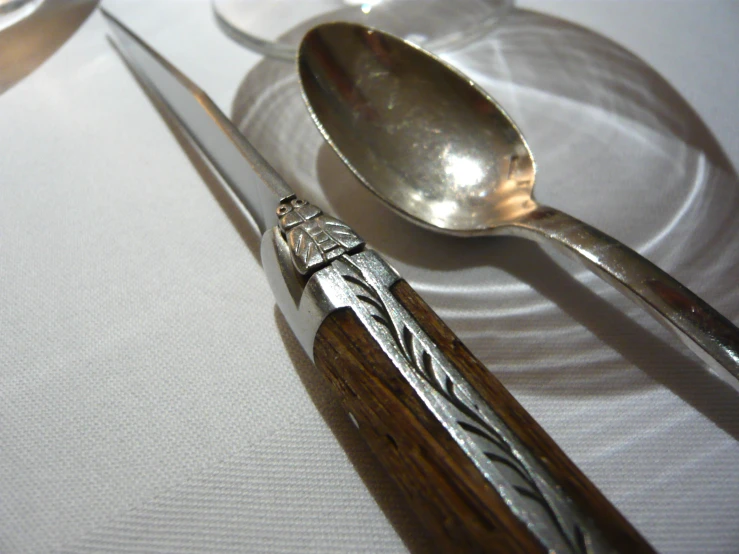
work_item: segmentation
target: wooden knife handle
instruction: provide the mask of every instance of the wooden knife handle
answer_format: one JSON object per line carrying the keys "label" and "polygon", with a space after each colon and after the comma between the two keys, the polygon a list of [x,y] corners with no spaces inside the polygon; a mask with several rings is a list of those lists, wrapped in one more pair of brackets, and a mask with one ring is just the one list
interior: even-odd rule
{"label": "wooden knife handle", "polygon": [[[442,552],[653,552],[653,549],[575,465],[503,386],[472,354],[405,281],[399,281],[389,290],[458,373],[473,387],[514,437],[512,442],[503,436],[482,438],[499,440],[503,450],[486,447],[486,441],[480,442],[482,434],[495,434],[484,422],[476,426],[474,411],[463,426],[479,444],[495,471],[512,476],[514,494],[509,495],[490,480],[404,376],[351,309],[341,309],[329,315],[320,327],[314,343],[314,361],[339,394],[347,410],[377,458],[400,488],[407,500]],[[527,510],[515,497],[518,492],[524,501],[541,504],[539,523],[528,522],[520,513]],[[437,386],[439,399],[447,394],[454,403],[457,394],[448,382]],[[420,368],[431,365],[427,355],[410,345]],[[413,341],[400,330],[398,341]],[[432,374],[428,385],[438,385]]]}

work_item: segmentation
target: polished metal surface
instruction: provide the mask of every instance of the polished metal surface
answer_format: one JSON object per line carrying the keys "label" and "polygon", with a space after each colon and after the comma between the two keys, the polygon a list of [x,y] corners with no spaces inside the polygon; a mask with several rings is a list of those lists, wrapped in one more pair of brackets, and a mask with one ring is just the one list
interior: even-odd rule
{"label": "polished metal surface", "polygon": [[299,313],[306,281],[310,275],[346,253],[363,248],[364,242],[349,227],[306,202],[298,199],[282,178],[244,137],[206,93],[107,11],[101,9],[113,32],[120,52],[149,92],[158,97],[169,115],[174,116],[188,136],[217,170],[227,188],[241,205],[245,214],[252,217],[262,238],[263,265],[283,313],[308,354],[312,355],[314,338],[320,324],[333,309],[329,304],[305,307],[311,303],[308,298]]}
{"label": "polished metal surface", "polygon": [[110,24],[122,53],[132,69],[154,94],[159,96],[220,174],[232,192],[247,209],[262,234],[269,228],[277,224],[276,205],[293,198],[294,194],[283,180],[203,91],[108,12],[100,9]]}
{"label": "polished metal surface", "polygon": [[317,27],[306,35],[300,49],[298,64],[304,97],[314,120],[327,140],[360,181],[400,214],[419,225],[448,234],[466,236],[506,234],[555,243],[643,307],[674,332],[699,357],[735,387],[739,387],[739,330],[728,320],[663,271],[626,246],[585,223],[552,208],[538,204],[532,194],[536,170],[534,158],[519,130],[499,105],[467,77],[420,48],[382,32],[347,23],[331,23]]}

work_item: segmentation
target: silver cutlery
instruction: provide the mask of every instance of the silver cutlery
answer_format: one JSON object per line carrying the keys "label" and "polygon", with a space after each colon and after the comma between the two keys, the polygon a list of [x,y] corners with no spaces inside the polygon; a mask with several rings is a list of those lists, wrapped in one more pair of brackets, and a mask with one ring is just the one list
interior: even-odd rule
{"label": "silver cutlery", "polygon": [[402,216],[433,231],[459,236],[512,235],[555,244],[648,311],[682,340],[695,354],[736,388],[739,384],[739,330],[730,321],[665,272],[628,247],[590,225],[553,208],[536,203],[533,193],[536,168],[532,153],[521,133],[502,108],[470,79],[426,51],[389,34],[351,23],[330,23],[316,27],[306,35],[299,50],[299,70],[305,99],[318,128],[340,157],[366,187]]}
{"label": "silver cutlery", "polygon": [[504,552],[652,552],[652,548],[574,464],[510,394],[465,347],[401,277],[349,227],[298,198],[202,90],[108,13],[104,11],[122,54],[146,88],[162,100],[163,109],[180,123],[180,131],[195,143],[222,178],[224,186],[252,217],[262,237],[261,260],[279,307],[306,352],[338,394],[352,421],[442,551]]}

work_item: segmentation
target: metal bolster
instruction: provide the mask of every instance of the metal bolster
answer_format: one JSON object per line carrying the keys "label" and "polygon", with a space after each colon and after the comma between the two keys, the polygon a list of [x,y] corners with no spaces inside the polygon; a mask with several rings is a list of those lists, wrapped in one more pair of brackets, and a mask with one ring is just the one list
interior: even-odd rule
{"label": "metal bolster", "polygon": [[376,252],[364,248],[364,243],[351,229],[302,201],[292,200],[290,204],[283,203],[278,210],[280,225],[265,233],[261,245],[262,262],[280,308],[303,348],[312,360],[314,339],[323,320],[334,311],[341,308],[351,308],[401,374],[514,513],[550,553],[596,553],[609,551],[602,536],[587,516],[581,513],[563,493],[553,478],[449,360],[393,295],[389,288],[401,278]]}
{"label": "metal bolster", "polygon": [[[263,236],[261,248],[262,263],[279,307],[304,350],[312,360],[314,340],[320,326],[327,316],[341,308],[360,309],[361,304],[345,279],[334,266],[334,262],[322,267],[306,278],[295,267],[289,245],[278,227],[273,227]],[[363,250],[353,254],[343,256],[351,260],[367,260],[361,265],[370,265],[377,269],[376,278],[388,289],[401,277],[373,250]]]}
{"label": "metal bolster", "polygon": [[298,199],[291,199],[280,204],[277,210],[279,225],[267,231],[262,238],[261,251],[262,263],[278,305],[304,350],[313,360],[313,342],[320,326],[329,314],[341,308],[359,308],[358,299],[335,265],[339,260],[354,259],[372,259],[371,265],[377,269],[377,275],[385,287],[391,287],[400,277],[376,252],[364,249],[364,241],[347,225],[322,213],[318,208]]}

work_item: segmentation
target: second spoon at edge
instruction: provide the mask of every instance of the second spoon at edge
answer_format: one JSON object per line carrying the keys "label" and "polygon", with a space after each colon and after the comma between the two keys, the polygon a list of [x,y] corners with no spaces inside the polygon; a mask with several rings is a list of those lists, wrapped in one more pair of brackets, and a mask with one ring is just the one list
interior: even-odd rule
{"label": "second spoon at edge", "polygon": [[513,235],[541,242],[552,241],[645,309],[672,331],[702,360],[728,381],[739,389],[739,330],[725,317],[661,269],[622,243],[589,225],[558,210],[538,204],[533,197],[535,162],[522,134],[499,105],[467,77],[424,50],[391,35],[355,24],[329,23],[313,28],[304,38],[299,48],[298,67],[303,95],[316,125],[337,154],[365,186],[402,216],[435,231],[458,236]]}

